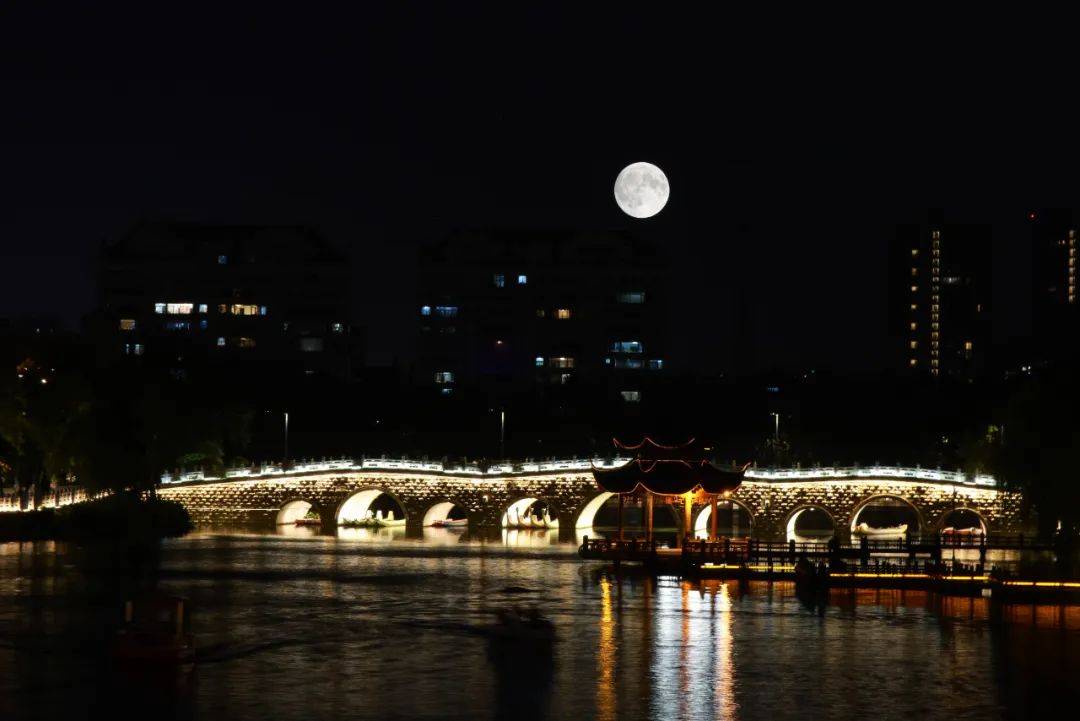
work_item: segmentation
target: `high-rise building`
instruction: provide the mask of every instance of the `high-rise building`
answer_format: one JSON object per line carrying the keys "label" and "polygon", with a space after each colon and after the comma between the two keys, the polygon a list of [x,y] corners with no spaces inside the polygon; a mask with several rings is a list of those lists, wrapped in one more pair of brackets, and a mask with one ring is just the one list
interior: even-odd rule
{"label": "high-rise building", "polygon": [[1074,353],[1080,340],[1080,282],[1078,230],[1080,226],[1075,221],[1073,211],[1069,209],[1030,210],[1028,218],[1032,231],[1033,273],[1033,311],[1034,329],[1040,354],[1046,360],[1055,360],[1070,356]]}
{"label": "high-rise building", "polygon": [[930,211],[926,224],[898,226],[890,261],[890,295],[892,331],[894,338],[901,339],[903,364],[910,372],[937,377],[945,376],[970,380],[984,371],[990,339],[991,228],[987,225],[947,224],[941,211]]}
{"label": "high-rise building", "polygon": [[349,322],[349,268],[346,258],[310,229],[295,227],[211,226],[181,223],[145,223],[101,249],[99,273],[100,304],[94,319],[100,362],[134,362],[160,367],[182,377],[194,372],[231,373],[237,376],[282,381],[294,376],[323,375],[348,379],[357,347]]}
{"label": "high-rise building", "polygon": [[607,399],[634,406],[669,369],[665,348],[665,265],[654,246],[624,233],[530,232],[457,232],[421,250],[417,315],[420,334],[416,382],[442,396],[478,395],[492,402],[525,395],[551,400],[570,397],[580,390],[605,392]]}

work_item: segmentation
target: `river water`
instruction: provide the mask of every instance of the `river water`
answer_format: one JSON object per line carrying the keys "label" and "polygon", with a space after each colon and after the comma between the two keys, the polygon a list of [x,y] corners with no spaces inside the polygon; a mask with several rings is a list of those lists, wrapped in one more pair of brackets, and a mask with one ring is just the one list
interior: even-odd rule
{"label": "river water", "polygon": [[[834,591],[825,606],[811,609],[795,598],[790,584],[685,583],[673,578],[614,577],[544,534],[466,543],[453,531],[426,533],[424,540],[360,532],[336,539],[297,531],[289,536],[226,531],[202,532],[163,543],[158,557],[137,559],[149,571],[134,579],[130,555],[121,549],[72,547],[48,542],[0,545],[0,719],[78,719],[141,712],[149,719],[511,719],[914,719],[1075,718],[1080,698],[1080,606],[992,606],[987,599],[943,598],[923,593]],[[188,598],[201,659],[187,674],[115,670],[105,650],[126,596],[141,583]],[[550,650],[495,642],[484,632],[496,609],[538,607],[557,624],[557,641]]]}

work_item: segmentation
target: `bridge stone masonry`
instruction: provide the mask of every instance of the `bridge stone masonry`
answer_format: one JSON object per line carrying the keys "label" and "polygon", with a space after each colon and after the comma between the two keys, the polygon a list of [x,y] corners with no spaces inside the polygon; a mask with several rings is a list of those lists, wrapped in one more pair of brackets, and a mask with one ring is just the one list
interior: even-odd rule
{"label": "bridge stone masonry", "polygon": [[[362,518],[378,496],[388,494],[404,511],[407,526],[416,529],[446,518],[455,505],[468,517],[469,528],[500,528],[511,505],[523,508],[528,498],[545,502],[552,515],[560,520],[560,534],[568,539],[592,526],[597,512],[611,495],[600,491],[591,473],[592,463],[613,467],[623,460],[580,460],[498,465],[483,469],[473,466],[446,467],[438,463],[376,459],[333,461],[294,466],[288,469],[267,467],[229,471],[223,478],[207,478],[198,473],[163,477],[159,496],[182,503],[197,524],[234,524],[270,526],[293,523],[310,511],[317,513],[324,532],[347,520]],[[846,541],[863,508],[882,499],[911,506],[922,534],[940,532],[952,512],[961,509],[976,513],[988,535],[1011,535],[1034,532],[1034,518],[1024,510],[1020,494],[1003,490],[989,477],[966,478],[963,474],[926,469],[871,467],[748,470],[742,484],[727,499],[743,508],[749,516],[752,536],[765,540],[784,540],[798,515],[809,508],[823,511],[831,518],[836,538]],[[709,510],[708,504],[693,505],[694,528],[704,528]]]}

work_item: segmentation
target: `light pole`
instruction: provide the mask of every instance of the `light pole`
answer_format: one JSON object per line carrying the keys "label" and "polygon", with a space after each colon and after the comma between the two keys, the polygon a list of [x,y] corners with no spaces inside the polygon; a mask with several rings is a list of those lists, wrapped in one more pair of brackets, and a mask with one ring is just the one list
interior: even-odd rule
{"label": "light pole", "polygon": [[779,436],[780,414],[777,412],[771,412],[770,415],[774,416],[775,421],[774,440],[778,440]]}
{"label": "light pole", "polygon": [[500,412],[500,460],[505,457],[504,451],[505,431],[505,409],[501,407]]}
{"label": "light pole", "polygon": [[284,447],[283,464],[287,463],[288,455],[288,429],[289,415],[286,410],[284,413]]}

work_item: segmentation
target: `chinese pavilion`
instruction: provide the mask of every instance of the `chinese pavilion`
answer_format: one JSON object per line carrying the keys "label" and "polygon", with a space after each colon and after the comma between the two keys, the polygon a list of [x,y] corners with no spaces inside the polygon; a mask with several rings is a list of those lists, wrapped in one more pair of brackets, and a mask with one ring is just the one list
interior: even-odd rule
{"label": "chinese pavilion", "polygon": [[619,540],[623,539],[623,515],[624,497],[638,498],[644,496],[646,537],[651,541],[653,533],[653,515],[655,499],[675,507],[682,506],[682,531],[684,539],[692,536],[691,519],[693,504],[708,502],[711,508],[710,525],[710,540],[717,539],[717,500],[739,487],[749,463],[739,468],[722,469],[714,465],[708,455],[710,449],[692,439],[680,445],[664,445],[646,437],[635,445],[627,445],[616,439],[613,443],[618,450],[633,453],[631,460],[624,465],[609,469],[593,468],[594,479],[603,491],[618,494],[618,526]]}

